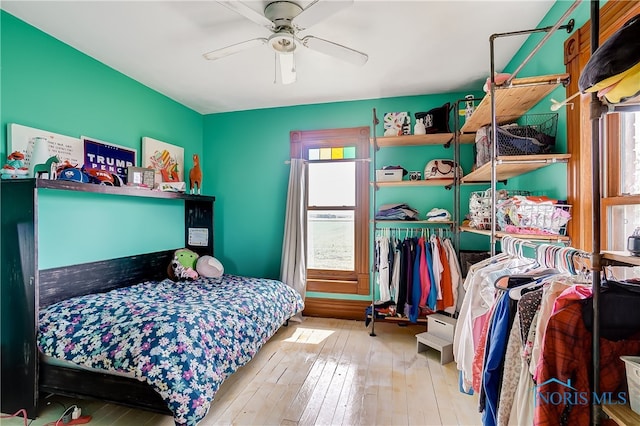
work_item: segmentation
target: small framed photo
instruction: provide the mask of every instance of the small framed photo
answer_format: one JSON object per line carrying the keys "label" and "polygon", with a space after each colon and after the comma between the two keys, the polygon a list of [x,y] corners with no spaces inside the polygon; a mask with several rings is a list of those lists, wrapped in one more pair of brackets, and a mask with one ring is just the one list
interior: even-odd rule
{"label": "small framed photo", "polygon": [[155,184],[155,170],[151,168],[133,167],[127,167],[127,185],[146,188],[153,189]]}

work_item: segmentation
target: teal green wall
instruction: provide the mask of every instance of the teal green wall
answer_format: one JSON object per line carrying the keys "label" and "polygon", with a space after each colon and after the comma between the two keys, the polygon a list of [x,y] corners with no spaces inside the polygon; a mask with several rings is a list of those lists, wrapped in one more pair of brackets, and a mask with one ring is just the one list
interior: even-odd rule
{"label": "teal green wall", "polygon": [[[0,62],[1,68],[0,93],[0,158],[6,158],[6,129],[8,123],[16,123],[74,137],[85,135],[138,150],[138,164],[141,151],[141,137],[147,136],[185,147],[185,157],[202,149],[202,115],[172,100],[91,58],[5,12],[0,10]],[[46,268],[184,246],[183,204],[168,200],[142,201],[138,198],[84,194],[64,194],[53,191],[41,191],[39,267]]]}
{"label": "teal green wall", "polygon": [[[290,156],[289,132],[293,130],[311,130],[348,127],[371,126],[375,107],[381,123],[375,129],[380,137],[383,132],[382,119],[384,112],[408,111],[412,114],[464,98],[465,92],[443,95],[419,96],[309,105],[206,115],[204,122],[204,141],[203,154],[211,166],[205,173],[203,186],[216,193],[215,244],[216,256],[225,264],[225,270],[251,276],[279,277],[289,166],[284,163]],[[452,210],[453,194],[440,186],[422,191],[416,188],[397,192],[384,189],[378,192],[381,201],[406,201],[415,206],[424,215],[431,208],[441,206]],[[453,150],[440,147],[417,147],[404,149],[385,149],[379,156],[378,165],[401,164],[409,170],[423,170],[429,159],[436,158],[453,158]],[[470,169],[471,160],[466,160],[462,165]],[[470,157],[471,145],[463,147]]]}
{"label": "teal green wall", "polygon": [[[140,150],[141,137],[148,136],[184,147],[187,160],[194,152],[202,155],[204,193],[216,196],[215,229],[215,251],[228,272],[252,276],[279,277],[289,165],[289,131],[310,130],[372,125],[372,108],[377,108],[379,118],[388,111],[423,111],[463,97],[468,93],[417,96],[298,106],[207,115],[203,116],[183,106],[47,35],[3,11],[1,15],[1,131],[0,155],[6,157],[6,123],[17,123],[71,136],[86,135]],[[130,199],[125,197],[102,197],[90,194],[63,194],[42,190],[40,267],[51,267],[174,247],[183,245],[182,205],[170,201]],[[405,200],[425,214],[432,206],[452,208],[452,193],[441,188],[429,188],[422,190],[379,190],[376,196],[380,202]],[[409,170],[423,170],[428,159],[453,156],[452,150],[439,147],[407,148],[409,156],[405,157],[400,147],[380,151],[378,165],[399,163]],[[563,43],[568,34],[557,33],[520,75],[563,72]],[[551,167],[552,177],[546,171],[527,175],[526,180],[512,179],[508,185],[547,191],[554,197],[566,195],[564,165]],[[487,249],[487,237],[463,234],[461,249]],[[541,25],[552,25],[571,2],[562,1],[555,4]],[[464,145],[462,167],[466,173],[471,169],[472,145]],[[484,186],[462,186],[462,214],[466,214],[468,194]],[[566,147],[565,122],[561,114],[558,136],[559,152]],[[534,45],[528,42],[506,70],[513,69]],[[589,17],[586,2],[575,15],[577,27]],[[557,100],[565,97],[562,87],[552,94]],[[310,294],[314,296],[331,297],[324,294]],[[382,123],[376,133],[382,134]]]}

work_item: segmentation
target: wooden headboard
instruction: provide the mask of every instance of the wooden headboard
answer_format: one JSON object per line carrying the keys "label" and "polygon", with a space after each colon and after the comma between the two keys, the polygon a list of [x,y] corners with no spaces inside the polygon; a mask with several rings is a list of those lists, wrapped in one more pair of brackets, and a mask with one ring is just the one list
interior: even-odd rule
{"label": "wooden headboard", "polygon": [[167,267],[170,263],[175,250],[168,250],[113,259],[55,268],[40,270],[39,275],[39,307],[45,307],[62,300],[77,296],[103,292],[118,288],[125,287],[149,280],[161,280],[167,277]]}

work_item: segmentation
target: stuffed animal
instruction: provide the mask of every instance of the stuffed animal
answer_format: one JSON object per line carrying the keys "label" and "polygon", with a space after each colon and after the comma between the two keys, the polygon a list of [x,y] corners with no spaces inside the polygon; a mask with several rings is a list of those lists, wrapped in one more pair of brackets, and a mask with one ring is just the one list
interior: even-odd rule
{"label": "stuffed animal", "polygon": [[198,273],[196,270],[196,263],[198,258],[198,254],[188,249],[184,248],[175,251],[174,256],[167,270],[169,277],[173,281],[186,279],[193,280],[198,278]]}
{"label": "stuffed animal", "polygon": [[211,278],[218,278],[222,276],[224,272],[224,268],[220,261],[212,256],[205,255],[198,258],[196,264],[196,270],[201,276]]}

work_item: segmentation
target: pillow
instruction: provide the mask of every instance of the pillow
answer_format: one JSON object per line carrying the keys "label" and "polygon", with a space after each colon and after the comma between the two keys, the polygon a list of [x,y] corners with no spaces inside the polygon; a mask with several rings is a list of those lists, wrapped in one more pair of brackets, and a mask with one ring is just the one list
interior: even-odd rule
{"label": "pillow", "polygon": [[449,120],[450,105],[447,101],[443,106],[432,109],[426,112],[419,112],[415,113],[416,120],[422,120],[427,134],[434,133],[450,133]]}
{"label": "pillow", "polygon": [[578,81],[578,87],[581,92],[598,92],[598,97],[605,97],[608,102],[617,103],[633,97],[640,93],[638,82],[640,75],[640,14],[630,19],[617,31],[604,42],[593,54],[582,71]]}
{"label": "pillow", "polygon": [[196,269],[199,275],[204,277],[211,278],[218,278],[222,276],[224,272],[224,268],[219,260],[212,256],[204,255],[197,259],[196,265]]}

